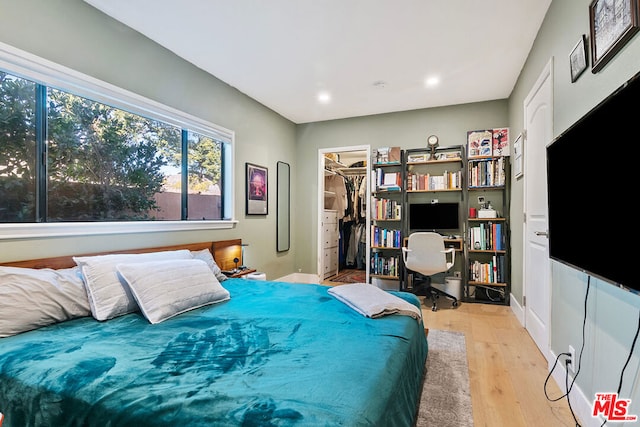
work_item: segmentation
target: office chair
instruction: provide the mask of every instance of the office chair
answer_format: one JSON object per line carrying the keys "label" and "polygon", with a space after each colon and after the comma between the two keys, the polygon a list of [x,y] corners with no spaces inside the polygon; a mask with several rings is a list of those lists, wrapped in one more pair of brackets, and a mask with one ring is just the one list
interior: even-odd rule
{"label": "office chair", "polygon": [[[424,295],[429,296],[432,302],[432,311],[437,311],[437,299],[441,296],[451,299],[453,308],[458,306],[458,298],[432,286],[430,276],[450,270],[455,261],[455,248],[445,249],[443,236],[434,232],[417,232],[409,235],[407,247],[402,247],[403,260],[407,269],[418,273],[424,277],[424,283],[416,291],[416,281],[414,277],[413,287],[415,295]],[[447,261],[449,253],[451,260]]]}

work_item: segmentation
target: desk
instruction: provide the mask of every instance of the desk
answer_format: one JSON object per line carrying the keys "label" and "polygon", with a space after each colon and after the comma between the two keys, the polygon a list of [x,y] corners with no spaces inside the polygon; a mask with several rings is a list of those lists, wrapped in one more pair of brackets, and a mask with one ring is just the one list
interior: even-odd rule
{"label": "desk", "polygon": [[[462,252],[463,250],[463,239],[453,238],[455,239],[444,238],[444,244],[445,248],[453,248],[458,252]],[[404,238],[403,241],[403,246],[405,247],[407,246],[408,238]]]}

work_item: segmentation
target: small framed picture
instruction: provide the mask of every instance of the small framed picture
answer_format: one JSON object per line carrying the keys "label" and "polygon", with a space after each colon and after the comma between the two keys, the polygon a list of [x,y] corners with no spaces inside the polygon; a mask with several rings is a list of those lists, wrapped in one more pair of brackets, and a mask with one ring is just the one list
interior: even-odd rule
{"label": "small framed picture", "polygon": [[249,163],[246,163],[246,215],[268,215],[268,168]]}
{"label": "small framed picture", "polygon": [[578,42],[574,47],[571,52],[569,56],[571,79],[571,83],[575,82],[582,73],[586,70],[587,66],[587,57],[586,36],[583,34]]}
{"label": "small framed picture", "polygon": [[523,177],[523,138],[521,132],[517,137],[514,143],[514,157],[513,172],[516,179]]}
{"label": "small framed picture", "polygon": [[638,0],[593,0],[589,7],[591,48],[592,56],[592,72],[595,73],[604,67],[631,38],[639,29],[638,22]]}

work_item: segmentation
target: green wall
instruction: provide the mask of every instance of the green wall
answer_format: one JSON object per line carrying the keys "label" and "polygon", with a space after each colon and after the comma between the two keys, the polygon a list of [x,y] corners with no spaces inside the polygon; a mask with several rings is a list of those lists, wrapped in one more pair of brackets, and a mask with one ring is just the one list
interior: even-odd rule
{"label": "green wall", "polygon": [[[296,251],[296,265],[306,272],[317,272],[317,244],[318,214],[322,207],[318,206],[318,149],[365,145],[370,145],[372,149],[389,146],[399,146],[403,149],[420,148],[426,147],[426,138],[433,133],[439,137],[439,146],[466,145],[466,131],[471,130],[507,126],[508,108],[506,99],[487,102],[466,104],[457,106],[426,109],[298,125],[297,130],[296,164],[305,166],[298,169],[298,181],[304,184],[304,190],[300,192],[296,210],[298,221],[297,237],[298,241],[297,248],[305,248]],[[314,242],[311,248],[308,242]]]}
{"label": "green wall", "polygon": [[[583,426],[597,426],[601,424],[589,415],[595,392],[617,392],[622,369],[629,354],[638,323],[638,312],[640,308],[640,297],[595,279],[588,280],[586,274],[552,261],[552,280],[550,345],[554,355],[568,351],[569,344],[579,352],[583,343],[582,330],[588,284],[587,315],[582,366],[572,393],[572,404],[582,419]],[[554,0],[550,8],[516,85],[509,99],[509,123],[513,132],[523,129],[523,101],[545,66],[552,58],[553,62],[554,137],[556,137],[627,80],[640,71],[640,36],[636,35],[600,72],[593,74],[589,67],[575,83],[571,83],[568,55],[583,33],[589,37],[589,6],[592,0]],[[640,414],[640,395],[637,388],[639,359],[634,354],[625,372],[621,397],[633,399],[629,414]],[[614,218],[598,218],[585,209],[586,215],[579,220],[585,221],[602,232],[618,232],[629,229],[631,224],[613,226]],[[512,221],[512,244],[515,274],[522,271],[522,229],[516,221]],[[511,213],[513,218],[522,218],[522,181],[514,182]],[[619,152],[636,141],[606,141]],[[521,289],[522,274],[514,277],[514,290]],[[620,254],[621,262],[630,259],[634,254]],[[605,200],[602,208],[606,209],[606,194],[593,195]],[[603,135],[610,124],[603,123]],[[593,240],[597,246],[597,232]],[[594,154],[595,167],[598,154]],[[591,203],[585,200],[586,209]],[[615,248],[600,248],[606,250],[615,250]]]}
{"label": "green wall", "polygon": [[[80,0],[0,0],[0,41],[236,131],[236,218],[240,221],[234,229],[221,231],[156,233],[93,237],[26,239],[1,242],[0,260],[21,259],[58,254],[137,247],[144,241],[148,246],[202,240],[216,240],[239,237],[251,245],[247,250],[247,263],[266,272],[270,279],[294,271],[315,272],[318,210],[317,183],[318,149],[362,145],[411,148],[424,147],[427,134],[438,134],[442,145],[464,144],[467,129],[509,126],[514,137],[523,127],[523,101],[548,62],[553,59],[554,135],[559,134],[640,69],[640,36],[636,35],[603,70],[596,74],[586,71],[575,84],[570,82],[568,56],[581,34],[589,34],[588,8],[591,0],[554,0],[519,78],[509,99],[479,103],[306,124],[297,126],[224,83],[210,76],[147,39],[99,12]],[[580,392],[574,405],[589,426],[589,404],[597,391],[615,391],[634,335],[640,297],[593,279],[590,284],[584,360],[576,385]],[[275,250],[275,198],[270,196],[268,217],[245,217],[243,200],[244,162],[252,162],[269,167],[270,188],[275,188],[275,165],[279,159],[292,165],[292,246],[289,252],[278,254]],[[584,274],[552,262],[551,349],[554,354],[567,351],[569,344],[579,350],[582,344],[582,321],[588,280]],[[522,305],[522,223],[516,220],[523,217],[523,180],[513,182],[511,214],[512,256],[512,291],[515,301]],[[638,375],[638,358],[633,356],[625,374],[623,394],[634,401],[630,413],[639,415],[638,392],[631,388]],[[615,141],[617,149],[634,141]]]}
{"label": "green wall", "polygon": [[[277,253],[275,241],[276,225],[276,161],[284,161],[291,164],[293,177],[296,173],[295,156],[295,125],[227,84],[211,76],[145,37],[112,19],[80,0],[0,0],[0,41],[48,60],[154,100],[231,130],[235,131],[235,216],[239,221],[234,229],[224,230],[131,234],[123,235],[7,240],[0,240],[0,261],[45,257],[57,254],[67,254],[200,241],[240,238],[250,245],[245,252],[247,264],[267,273],[269,279],[293,272],[295,245],[289,252]],[[265,216],[245,216],[244,195],[244,162],[252,162],[268,168],[271,193],[269,199],[269,214]],[[292,201],[296,198],[297,184],[292,179]],[[295,217],[293,217],[292,241],[295,241]]]}

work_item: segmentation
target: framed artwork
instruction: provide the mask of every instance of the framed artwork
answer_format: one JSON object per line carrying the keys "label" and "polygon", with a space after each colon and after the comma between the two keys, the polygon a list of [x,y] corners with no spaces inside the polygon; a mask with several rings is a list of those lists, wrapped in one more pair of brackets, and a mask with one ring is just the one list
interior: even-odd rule
{"label": "framed artwork", "polygon": [[574,47],[571,52],[569,56],[571,79],[572,83],[576,81],[580,75],[584,72],[587,67],[587,57],[586,38],[584,34],[583,34],[578,42]]}
{"label": "framed artwork", "polygon": [[638,30],[638,0],[593,0],[589,6],[590,28],[592,59],[592,73],[597,72],[607,64]]}
{"label": "framed artwork", "polygon": [[468,131],[467,134],[468,143],[467,148],[468,158],[473,158],[477,157],[490,156],[492,155],[492,129],[487,130],[480,130]]}
{"label": "framed artwork", "polygon": [[268,168],[250,163],[246,163],[246,215],[268,215]]}
{"label": "framed artwork", "polygon": [[492,156],[510,156],[509,128],[497,128],[492,130]]}
{"label": "framed artwork", "polygon": [[516,179],[523,177],[523,139],[522,134],[519,134],[514,142],[514,153],[513,172]]}

